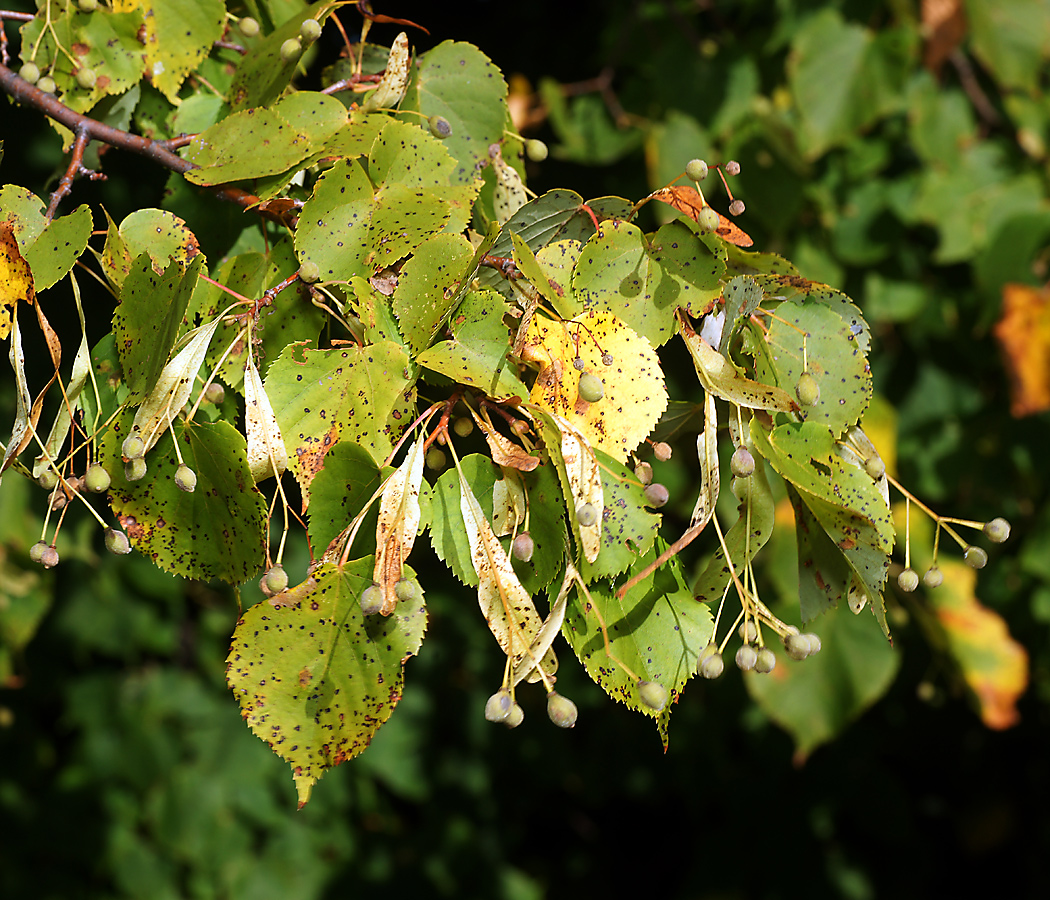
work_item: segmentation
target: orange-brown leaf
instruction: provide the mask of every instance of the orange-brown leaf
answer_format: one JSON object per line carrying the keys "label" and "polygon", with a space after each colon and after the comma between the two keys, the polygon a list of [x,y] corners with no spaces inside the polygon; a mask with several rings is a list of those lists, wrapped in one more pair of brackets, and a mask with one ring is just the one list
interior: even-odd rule
{"label": "orange-brown leaf", "polygon": [[1004,362],[1011,379],[1011,414],[1020,417],[1050,409],[1050,286],[1039,289],[1019,284],[1006,284],[1003,289],[1003,314],[994,327],[994,332],[1004,356]]}
{"label": "orange-brown leaf", "polygon": [[962,0],[923,0],[921,9],[922,23],[922,32],[925,37],[925,42],[923,66],[936,76],[945,61],[949,58],[965,37],[967,26]]}
{"label": "orange-brown leaf", "polygon": [[[703,208],[709,205],[695,189],[686,185],[675,185],[653,192],[652,197],[671,206],[696,221]],[[720,224],[715,232],[726,241],[740,247],[749,247],[753,245],[753,239],[730,220],[716,211]]]}

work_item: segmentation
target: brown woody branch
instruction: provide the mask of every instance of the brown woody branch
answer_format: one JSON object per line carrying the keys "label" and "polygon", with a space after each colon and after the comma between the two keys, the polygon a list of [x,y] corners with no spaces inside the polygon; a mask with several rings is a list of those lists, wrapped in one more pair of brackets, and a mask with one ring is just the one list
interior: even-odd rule
{"label": "brown woody branch", "polygon": [[[163,143],[112,127],[70,109],[53,96],[42,91],[20,77],[6,66],[0,65],[0,88],[18,103],[35,108],[53,120],[63,125],[77,135],[77,144],[84,142],[79,154],[82,160],[83,148],[93,139],[112,147],[141,155],[176,173],[182,174],[199,167],[168,150]],[[243,190],[232,187],[216,187],[211,189],[217,197],[247,209],[257,207],[260,202],[259,198]],[[72,161],[63,179],[70,181],[80,170],[79,159],[75,167]],[[261,208],[259,214],[285,225],[283,217]],[[59,200],[70,192],[68,185]],[[58,205],[53,196],[53,205]]]}

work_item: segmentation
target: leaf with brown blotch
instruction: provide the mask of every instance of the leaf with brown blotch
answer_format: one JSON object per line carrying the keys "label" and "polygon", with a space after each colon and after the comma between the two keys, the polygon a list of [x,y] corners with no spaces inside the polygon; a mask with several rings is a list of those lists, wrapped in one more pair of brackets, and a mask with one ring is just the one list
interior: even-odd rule
{"label": "leaf with brown blotch", "polygon": [[[667,204],[697,222],[700,213],[707,205],[701,194],[688,185],[673,185],[654,192],[651,197]],[[720,223],[715,233],[728,242],[740,247],[750,247],[754,243],[752,238],[730,220],[716,211]]]}
{"label": "leaf with brown blotch", "polygon": [[497,431],[488,423],[477,417],[477,424],[484,434],[489,447],[493,462],[502,467],[515,469],[525,472],[531,472],[539,465],[540,461],[539,457],[529,454],[525,449]]}
{"label": "leaf with brown blotch", "polygon": [[1003,288],[1003,313],[994,327],[994,333],[1003,353],[1005,366],[1011,379],[1011,414],[1018,418],[1050,409],[1050,286],[1040,289],[1020,284],[1006,284]]}
{"label": "leaf with brown blotch", "polygon": [[[596,560],[601,547],[601,530],[604,511],[604,497],[600,467],[594,451],[584,435],[562,416],[550,415],[561,434],[561,445],[560,450],[575,508],[570,511],[570,517],[578,529],[584,557],[591,564]],[[597,508],[596,520],[592,525],[586,526],[579,522],[577,511],[587,503]]]}
{"label": "leaf with brown blotch", "polygon": [[0,222],[0,340],[6,339],[11,330],[13,312],[19,300],[35,305],[35,293],[33,277],[29,264],[22,256],[10,222]]}
{"label": "leaf with brown blotch", "polygon": [[383,489],[377,523],[374,580],[381,588],[383,599],[380,611],[385,617],[396,610],[398,600],[395,589],[402,576],[404,564],[411,551],[418,532],[421,513],[419,495],[422,482],[424,455],[424,438],[419,438],[411,446],[403,463],[388,479]]}
{"label": "leaf with brown blotch", "polygon": [[693,359],[698,376],[705,390],[719,398],[746,408],[788,412],[798,407],[795,401],[781,388],[750,380],[740,373],[729,360],[720,354],[700,336],[684,318],[679,318],[679,330]]}
{"label": "leaf with brown blotch", "polygon": [[714,513],[719,493],[720,479],[717,439],[717,414],[713,395],[705,390],[704,429],[697,437],[697,446],[701,470],[701,481],[700,492],[691,519],[690,527],[705,526]]}
{"label": "leaf with brown blotch", "polygon": [[264,387],[258,369],[250,356],[247,362],[243,382],[248,464],[255,483],[276,475],[280,475],[287,469],[288,461],[287,451],[281,432]]}
{"label": "leaf with brown blotch", "polygon": [[[491,631],[515,669],[531,656],[532,648],[543,628],[543,621],[530,596],[520,582],[505,551],[492,529],[456,460],[460,483],[460,507],[474,568],[479,580],[478,595],[479,605]],[[548,648],[539,663],[548,674],[556,669],[557,659]]]}

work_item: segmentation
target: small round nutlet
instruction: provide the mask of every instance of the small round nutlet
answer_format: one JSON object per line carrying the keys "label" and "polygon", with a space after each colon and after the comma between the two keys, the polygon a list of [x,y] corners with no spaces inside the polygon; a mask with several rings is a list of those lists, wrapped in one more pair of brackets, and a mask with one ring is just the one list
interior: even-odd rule
{"label": "small round nutlet", "polygon": [[37,88],[43,92],[49,94],[55,94],[57,87],[56,83],[52,77],[44,74],[36,83]]}
{"label": "small round nutlet", "polygon": [[743,671],[749,671],[755,668],[757,661],[757,652],[753,646],[746,644],[738,648],[735,658],[736,666]]}
{"label": "small round nutlet", "polygon": [[703,233],[712,233],[716,231],[721,223],[720,219],[716,211],[709,206],[705,206],[698,215],[697,221],[700,229]]}
{"label": "small round nutlet", "polygon": [[872,478],[877,480],[882,478],[886,472],[885,462],[877,454],[865,460],[864,465],[865,470]]}
{"label": "small round nutlet", "polygon": [[757,627],[753,619],[749,619],[745,622],[741,622],[737,630],[738,636],[746,643],[750,643],[756,640],[758,635]]}
{"label": "small round nutlet", "polygon": [[698,667],[698,673],[703,677],[710,680],[718,678],[724,672],[724,661],[721,654],[715,652],[714,654],[702,657]]}
{"label": "small round nutlet", "polygon": [[653,476],[652,466],[648,462],[640,461],[635,465],[634,472],[639,481],[643,486],[647,486],[652,482]]}
{"label": "small round nutlet", "polygon": [[81,88],[88,90],[94,88],[97,80],[97,76],[93,69],[86,67],[81,67],[76,74],[76,81]]}
{"label": "small round nutlet", "polygon": [[613,365],[614,361],[613,355],[609,352],[604,352],[601,358],[602,364],[605,366],[609,366]]}
{"label": "small round nutlet", "polygon": [[320,37],[322,29],[320,24],[316,19],[310,18],[303,20],[300,26],[299,34],[301,41],[305,44],[309,44],[314,42]]}
{"label": "small round nutlet", "polygon": [[1003,543],[1009,538],[1011,530],[1010,522],[1000,516],[986,523],[983,527],[983,532],[993,543]]}
{"label": "small round nutlet", "polygon": [[447,463],[447,456],[440,448],[433,446],[427,452],[425,459],[427,467],[433,470],[438,471],[443,470]]}
{"label": "small round nutlet", "polygon": [[287,62],[298,59],[302,51],[302,45],[299,39],[295,38],[289,38],[282,43],[279,51],[281,59]]}
{"label": "small round nutlet", "polygon": [[225,398],[225,390],[222,384],[212,382],[207,387],[204,394],[206,401],[215,405],[221,404]]}
{"label": "small round nutlet", "polygon": [[685,168],[685,173],[688,178],[694,181],[702,181],[708,176],[708,164],[702,159],[696,158],[689,161]]}
{"label": "small round nutlet", "polygon": [[662,442],[656,442],[653,446],[654,457],[661,462],[669,460],[672,455],[672,448],[668,443],[660,441]]}
{"label": "small round nutlet", "polygon": [[272,594],[278,594],[287,589],[289,582],[289,578],[285,569],[279,564],[271,567],[265,575],[266,585],[269,590]]}
{"label": "small round nutlet", "polygon": [[725,171],[727,175],[734,176],[738,175],[741,170],[740,164],[736,160],[731,160],[725,164]]}
{"label": "small round nutlet", "polygon": [[95,463],[88,467],[84,477],[84,483],[87,490],[94,493],[102,493],[108,490],[111,484],[111,477],[107,469],[100,464]]}
{"label": "small round nutlet", "polygon": [[809,655],[814,655],[820,652],[822,646],[820,637],[814,633],[803,633],[800,637],[806,638],[809,646]]}
{"label": "small round nutlet", "polygon": [[577,521],[581,527],[591,527],[597,523],[599,511],[597,505],[593,503],[580,504],[576,511]]}
{"label": "small round nutlet", "polygon": [[53,491],[58,482],[58,475],[54,470],[49,468],[42,471],[36,479],[37,483],[46,491]]}
{"label": "small round nutlet", "polygon": [[176,471],[174,478],[176,486],[181,490],[188,493],[194,493],[197,483],[197,474],[188,466],[182,463]]}
{"label": "small round nutlet", "polygon": [[944,578],[942,570],[934,564],[924,574],[922,580],[924,585],[929,588],[935,588],[940,586],[943,582]]}
{"label": "small round nutlet", "polygon": [[789,634],[784,637],[784,643],[785,649],[789,657],[795,660],[804,660],[810,653],[810,643],[807,634]]}
{"label": "small round nutlet", "polygon": [[746,478],[753,474],[755,467],[755,461],[753,456],[746,447],[740,446],[734,452],[730,461],[730,470],[735,477]]}
{"label": "small round nutlet", "polygon": [[123,531],[119,531],[111,528],[107,528],[104,537],[104,541],[106,549],[113,554],[124,555],[131,552],[131,546],[128,537]]}
{"label": "small round nutlet", "polygon": [[40,540],[32,545],[29,551],[30,560],[35,563],[41,564],[43,560],[43,556],[44,552],[49,546],[46,541]]}
{"label": "small round nutlet", "polygon": [[964,561],[971,567],[975,569],[981,569],[987,564],[988,558],[987,552],[982,548],[975,546],[969,546],[964,553]]}
{"label": "small round nutlet", "polygon": [[129,435],[124,441],[122,447],[122,456],[129,460],[143,457],[146,449],[145,444],[139,436],[135,435]]}
{"label": "small round nutlet", "polygon": [[513,557],[524,562],[529,562],[533,557],[535,546],[534,540],[528,532],[522,532],[515,537],[511,545],[511,549]]}
{"label": "small round nutlet", "polygon": [[654,508],[659,508],[665,505],[669,499],[669,493],[667,489],[663,484],[657,483],[651,483],[645,487],[644,493],[646,504]]}
{"label": "small round nutlet", "polygon": [[656,682],[646,681],[639,681],[637,685],[639,696],[643,704],[651,709],[658,712],[663,710],[667,703],[668,699],[668,692],[663,686]]}
{"label": "small round nutlet", "polygon": [[132,482],[140,480],[146,475],[147,469],[147,465],[145,459],[140,456],[128,460],[125,466],[125,481]]}
{"label": "small round nutlet", "polygon": [[238,23],[238,29],[245,37],[254,37],[258,35],[260,31],[260,26],[257,20],[251,17],[242,17]]}
{"label": "small round nutlet", "polygon": [[373,584],[364,590],[360,598],[360,604],[363,614],[367,616],[379,613],[383,602],[383,597],[381,588],[377,584]]}
{"label": "small round nutlet", "polygon": [[454,419],[453,430],[456,435],[462,438],[468,437],[474,431],[474,424],[472,418],[465,416]]}
{"label": "small round nutlet", "polygon": [[40,562],[45,568],[52,568],[58,565],[60,558],[55,546],[48,545],[42,552]]}
{"label": "small round nutlet", "polygon": [[580,378],[578,390],[580,398],[590,403],[594,403],[600,401],[604,395],[604,386],[600,378],[589,372],[584,372]]}
{"label": "small round nutlet", "polygon": [[745,210],[745,205],[743,201],[739,199],[734,199],[729,206],[729,211],[731,215],[735,217],[741,215]]}
{"label": "small round nutlet", "polygon": [[761,674],[766,674],[772,671],[776,665],[776,657],[773,651],[768,647],[762,647],[757,651],[757,655],[754,670]]}
{"label": "small round nutlet", "polygon": [[494,723],[503,722],[508,718],[515,704],[509,691],[505,689],[501,689],[489,697],[486,703],[484,713],[486,720]]}
{"label": "small round nutlet", "polygon": [[315,262],[311,260],[306,260],[301,263],[299,271],[299,276],[302,282],[312,284],[318,282],[321,276],[319,265]]}
{"label": "small round nutlet", "polygon": [[415,584],[407,578],[401,578],[395,586],[395,595],[400,602],[405,603],[411,603],[416,599],[417,591]]}
{"label": "small round nutlet", "polygon": [[586,364],[582,358],[577,356],[573,361],[573,367],[578,371],[582,371],[586,368]]}
{"label": "small round nutlet", "polygon": [[31,84],[36,84],[42,75],[39,68],[34,62],[27,62],[20,67],[19,72],[19,76],[24,80]]}
{"label": "small round nutlet", "polygon": [[810,372],[804,371],[800,376],[795,389],[796,396],[801,406],[812,407],[819,401],[820,393],[820,389],[816,380]]}
{"label": "small round nutlet", "polygon": [[428,124],[429,130],[434,137],[442,140],[448,137],[452,134],[452,127],[448,120],[443,116],[436,115],[429,117]]}
{"label": "small round nutlet", "polygon": [[515,702],[512,706],[510,712],[504,722],[505,726],[509,728],[516,728],[523,722],[525,717],[522,707]]}
{"label": "small round nutlet", "polygon": [[919,579],[917,572],[910,568],[905,568],[898,576],[898,585],[901,590],[909,593],[914,591],[918,587]]}
{"label": "small round nutlet", "polygon": [[80,11],[87,13],[95,11],[98,6],[98,0],[77,0],[77,5]]}
{"label": "small round nutlet", "polygon": [[547,711],[549,719],[557,726],[563,728],[571,728],[576,724],[578,713],[577,707],[572,701],[552,690],[548,695],[547,702]]}
{"label": "small round nutlet", "polygon": [[546,143],[537,139],[530,139],[526,141],[524,146],[525,152],[529,159],[534,162],[542,162],[548,157],[549,149]]}

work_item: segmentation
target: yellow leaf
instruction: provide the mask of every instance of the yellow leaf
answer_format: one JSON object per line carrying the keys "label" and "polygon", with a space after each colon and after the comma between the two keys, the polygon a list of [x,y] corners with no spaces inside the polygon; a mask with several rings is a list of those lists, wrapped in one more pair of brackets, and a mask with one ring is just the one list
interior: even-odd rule
{"label": "yellow leaf", "polygon": [[[528,330],[523,358],[540,366],[540,372],[530,394],[530,401],[543,410],[561,417],[581,432],[589,444],[623,463],[651,431],[666,407],[668,399],[659,359],[649,342],[611,313],[591,311],[570,320],[557,321],[536,315]],[[601,380],[603,391],[602,398],[591,404],[579,397],[580,375],[587,371]],[[582,370],[573,365],[576,359],[582,360]],[[612,360],[606,366],[603,358]]]}
{"label": "yellow leaf", "polygon": [[7,338],[11,331],[12,313],[19,300],[35,304],[35,292],[33,279],[29,264],[21,255],[10,221],[0,222],[0,340]]}
{"label": "yellow leaf", "polygon": [[1017,418],[1050,409],[1050,286],[1039,289],[1019,284],[1006,284],[1003,288],[1003,314],[994,327],[994,332],[1003,352],[1005,364],[1011,379],[1011,414]]}
{"label": "yellow leaf", "polygon": [[397,605],[396,586],[401,579],[404,563],[411,552],[418,530],[421,513],[419,495],[422,480],[424,456],[423,449],[424,441],[421,437],[414,442],[402,464],[388,479],[382,493],[376,533],[376,551],[374,571],[374,580],[382,590],[383,600],[380,612],[385,616],[393,613]]}

